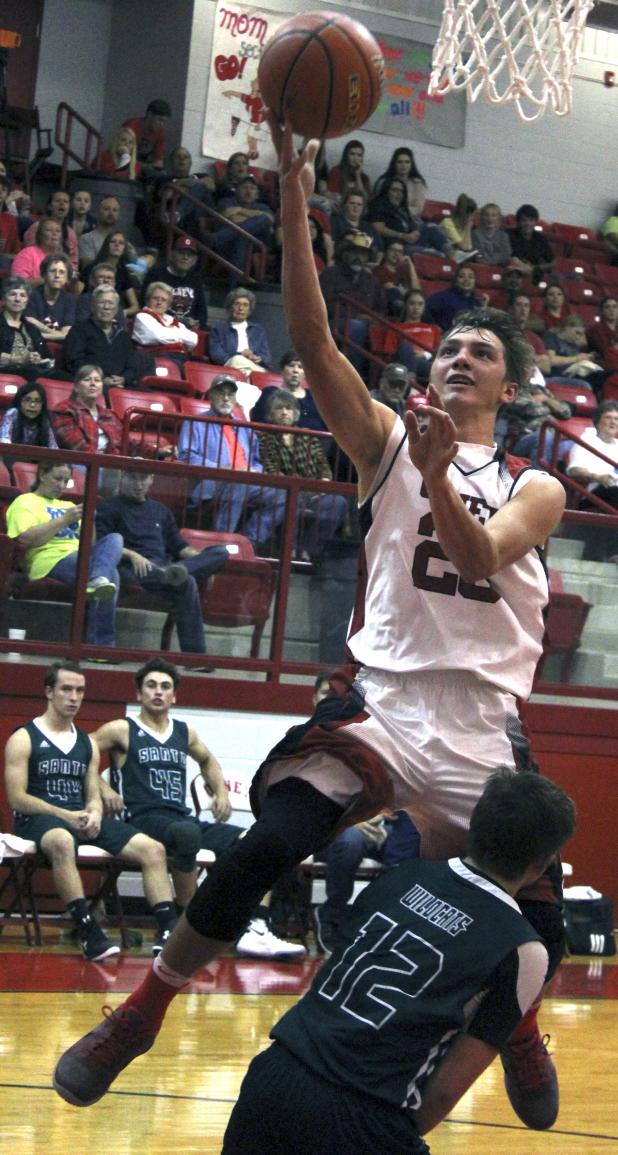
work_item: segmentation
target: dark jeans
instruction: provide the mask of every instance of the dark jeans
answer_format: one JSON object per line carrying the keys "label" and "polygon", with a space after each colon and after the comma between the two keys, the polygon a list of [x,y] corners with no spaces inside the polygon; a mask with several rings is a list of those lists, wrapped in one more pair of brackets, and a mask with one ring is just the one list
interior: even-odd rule
{"label": "dark jeans", "polygon": [[159,575],[150,573],[141,578],[136,575],[131,567],[124,562],[119,569],[124,582],[128,584],[139,584],[146,590],[159,594],[173,604],[180,648],[182,652],[205,653],[206,649],[200,591],[200,586],[225,566],[229,556],[225,546],[207,547],[195,556],[182,559],[182,563],[189,572],[189,576],[185,582],[179,586],[174,587],[162,582]]}

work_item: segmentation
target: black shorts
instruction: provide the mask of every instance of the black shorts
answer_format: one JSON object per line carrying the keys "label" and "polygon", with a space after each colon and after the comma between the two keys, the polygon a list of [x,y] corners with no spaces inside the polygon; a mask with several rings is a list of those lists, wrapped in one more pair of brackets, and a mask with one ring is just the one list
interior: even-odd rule
{"label": "black shorts", "polygon": [[172,825],[181,822],[187,822],[200,828],[200,824],[197,818],[180,810],[159,808],[143,812],[131,817],[132,824],[139,830],[164,845],[168,849],[175,849],[175,840],[169,830]]}
{"label": "black shorts", "polygon": [[221,1155],[332,1155],[429,1155],[429,1150],[409,1115],[395,1107],[357,1091],[332,1084],[310,1069],[277,1041],[253,1060],[243,1081],[238,1101],[232,1112],[224,1138]]}
{"label": "black shorts", "polygon": [[244,829],[234,824],[200,821],[201,833],[201,849],[210,850],[217,857],[223,853],[230,846],[234,844],[240,835],[244,833]]}
{"label": "black shorts", "polygon": [[68,830],[73,837],[76,849],[83,844],[95,846],[113,855],[122,857],[122,851],[126,845],[139,831],[129,824],[118,819],[102,818],[100,832],[95,838],[81,839],[69,823],[57,816],[50,814],[39,814],[16,819],[14,827],[15,834],[22,838],[35,842],[39,851],[41,851],[41,840],[48,831],[59,828]]}

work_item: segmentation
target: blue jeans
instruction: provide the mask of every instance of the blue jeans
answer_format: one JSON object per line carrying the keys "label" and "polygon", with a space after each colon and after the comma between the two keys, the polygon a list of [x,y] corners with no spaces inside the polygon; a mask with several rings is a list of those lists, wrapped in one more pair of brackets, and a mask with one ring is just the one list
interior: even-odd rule
{"label": "blue jeans", "polygon": [[325,881],[326,901],[321,910],[322,921],[332,928],[337,927],[344,916],[353,893],[356,872],[360,863],[364,857],[374,857],[378,862],[381,858],[381,851],[377,850],[366,836],[357,827],[353,826],[343,831],[328,847],[324,855],[327,868]]}
{"label": "blue jeans", "polygon": [[[223,227],[215,232],[212,241],[213,248],[225,258],[244,272],[247,271],[246,264],[248,258],[249,244],[241,234],[230,228]],[[246,220],[242,224],[242,229],[253,237],[269,245],[272,237],[272,221],[264,215]],[[233,285],[238,282],[239,274],[230,274],[229,283]]]}
{"label": "blue jeans", "polygon": [[222,532],[235,532],[243,514],[252,506],[252,512],[242,530],[255,547],[261,542],[267,541],[283,519],[285,511],[286,495],[285,490],[231,483],[208,481],[203,481],[192,493],[192,503],[196,504],[201,501],[215,499],[213,529]]}
{"label": "blue jeans", "polygon": [[[539,452],[540,430],[522,435],[511,447],[510,452],[514,455],[529,458],[535,467],[539,467]],[[545,434],[544,453],[546,460],[550,460],[555,435],[552,429],[548,429]],[[573,441],[565,439],[560,441],[560,457],[563,459],[567,457],[573,447]]]}
{"label": "blue jeans", "polygon": [[160,594],[174,606],[179,645],[182,652],[206,653],[203,618],[199,585],[207,582],[210,577],[224,567],[229,556],[225,546],[207,547],[195,556],[181,559],[189,573],[187,580],[176,588],[163,583],[157,575],[149,573],[140,578],[136,575],[131,567],[123,563],[121,570],[122,575],[147,590]]}
{"label": "blue jeans", "polygon": [[305,552],[313,559],[321,554],[327,541],[333,537],[343,520],[347,507],[347,500],[342,494],[321,494],[300,492],[299,496],[297,517],[298,517],[295,547]]}
{"label": "blue jeans", "polygon": [[[118,567],[123,547],[123,539],[120,534],[112,533],[97,540],[91,547],[88,574],[89,579],[100,576],[105,577],[116,585],[116,593],[113,599],[102,602],[93,602],[88,606],[86,639],[89,644],[101,646],[113,646],[115,642],[115,618],[118,595],[119,578]],[[49,572],[46,576],[61,581],[74,588],[75,584],[78,556],[76,551],[60,560]]]}

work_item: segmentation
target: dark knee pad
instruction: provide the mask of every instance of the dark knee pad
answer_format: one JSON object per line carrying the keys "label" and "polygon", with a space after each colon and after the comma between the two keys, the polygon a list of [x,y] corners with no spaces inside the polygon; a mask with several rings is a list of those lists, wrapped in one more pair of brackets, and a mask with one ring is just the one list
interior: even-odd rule
{"label": "dark knee pad", "polygon": [[566,937],[561,907],[554,904],[519,898],[518,903],[523,914],[543,940],[549,955],[548,969],[545,982],[549,980],[554,974],[565,953]]}
{"label": "dark knee pad", "polygon": [[190,873],[195,869],[196,864],[195,859],[197,853],[201,847],[201,829],[197,821],[179,820],[170,824],[166,831],[166,843],[172,853],[171,857],[173,868],[181,872]]}
{"label": "dark knee pad", "polygon": [[326,840],[341,816],[342,809],[309,784],[298,779],[288,779],[274,786],[266,796],[260,817],[244,836],[226,851],[209,870],[206,878],[187,907],[186,915],[191,926],[202,936],[233,942],[245,927],[259,901],[281,875],[295,866]]}

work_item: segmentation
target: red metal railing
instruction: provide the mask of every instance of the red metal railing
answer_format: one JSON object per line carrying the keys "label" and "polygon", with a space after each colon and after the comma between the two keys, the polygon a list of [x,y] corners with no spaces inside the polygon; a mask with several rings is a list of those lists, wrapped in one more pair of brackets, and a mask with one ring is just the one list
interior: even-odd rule
{"label": "red metal railing", "polygon": [[[102,139],[99,131],[74,109],[65,102],[61,102],[57,107],[54,137],[55,143],[62,153],[61,187],[66,188],[69,161],[73,160],[80,169],[94,172],[97,168],[99,155],[101,150]],[[80,131],[80,141],[77,146],[74,136],[76,129]],[[81,136],[85,132],[83,142]]]}

